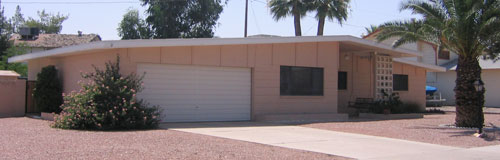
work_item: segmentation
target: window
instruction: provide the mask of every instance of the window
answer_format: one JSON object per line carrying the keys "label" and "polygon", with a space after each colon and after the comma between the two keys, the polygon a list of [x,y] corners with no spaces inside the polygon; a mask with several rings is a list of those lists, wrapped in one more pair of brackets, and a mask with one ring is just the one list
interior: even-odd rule
{"label": "window", "polygon": [[304,67],[280,66],[280,95],[306,96],[323,96],[323,68]]}
{"label": "window", "polygon": [[440,59],[449,60],[450,58],[450,52],[448,51],[442,50],[438,55],[438,59]]}
{"label": "window", "polygon": [[393,77],[393,90],[396,91],[408,91],[408,75],[406,75],[394,74]]}
{"label": "window", "polygon": [[338,90],[347,90],[347,72],[343,72],[342,71],[338,72]]}

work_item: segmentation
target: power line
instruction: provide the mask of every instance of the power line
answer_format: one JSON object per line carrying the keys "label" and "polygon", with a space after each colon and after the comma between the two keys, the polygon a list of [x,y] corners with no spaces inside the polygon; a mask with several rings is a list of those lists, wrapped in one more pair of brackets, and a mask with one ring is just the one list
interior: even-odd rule
{"label": "power line", "polygon": [[[259,25],[257,18],[255,14],[255,12],[253,6],[254,5],[251,5],[252,13],[254,18],[255,24],[259,34],[262,33],[260,28]],[[254,4],[252,3],[256,0],[253,0],[251,4]]]}
{"label": "power line", "polygon": [[142,3],[138,1],[72,1],[68,2],[52,1],[26,1],[22,2],[14,1],[5,1],[1,3],[10,4],[133,4]]}

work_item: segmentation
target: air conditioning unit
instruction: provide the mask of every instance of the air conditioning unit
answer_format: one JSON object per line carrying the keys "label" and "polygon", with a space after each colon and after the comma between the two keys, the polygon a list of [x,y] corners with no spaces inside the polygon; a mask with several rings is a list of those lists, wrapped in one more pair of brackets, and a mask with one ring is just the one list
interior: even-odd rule
{"label": "air conditioning unit", "polygon": [[40,31],[39,28],[33,27],[21,27],[19,30],[19,34],[21,35],[21,39],[29,39],[33,40],[37,38],[39,34]]}

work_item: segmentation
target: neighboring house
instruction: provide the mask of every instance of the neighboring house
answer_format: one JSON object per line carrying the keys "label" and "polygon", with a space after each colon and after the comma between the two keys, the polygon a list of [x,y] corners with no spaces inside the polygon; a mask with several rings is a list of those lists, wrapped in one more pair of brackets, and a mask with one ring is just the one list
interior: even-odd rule
{"label": "neighboring house", "polygon": [[[437,53],[436,45],[429,42],[419,41],[417,43],[407,44],[400,47],[402,48],[414,50],[424,53],[422,57],[404,58],[406,59],[422,63],[438,65],[446,68],[446,72],[428,72],[426,80],[427,85],[437,87],[438,89],[437,93],[441,93],[442,98],[445,99],[444,105],[455,105],[455,94],[454,90],[456,77],[455,69],[458,61],[458,55],[452,52],[445,50],[440,53]],[[482,67],[482,80],[484,81],[486,90],[485,97],[485,106],[490,107],[500,107],[500,98],[498,98],[498,94],[500,94],[500,86],[498,85],[498,79],[500,79],[500,63],[495,63],[491,60],[487,60],[479,59],[480,66]],[[375,41],[376,35],[380,32],[377,31],[362,38]],[[391,45],[397,39],[396,37],[382,42],[380,43]]]}
{"label": "neighboring house", "polygon": [[101,41],[100,35],[94,34],[82,34],[81,32],[78,34],[38,34],[34,33],[33,35],[26,36],[22,36],[19,34],[14,34],[11,38],[15,45],[26,44],[28,48],[28,53],[38,52],[56,48],[87,43],[97,41]]}
{"label": "neighboring house", "polygon": [[425,103],[425,84],[426,72],[446,71],[443,67],[402,59],[391,59],[402,57],[420,57],[422,53],[401,48],[395,49],[388,45],[350,36],[305,36],[299,37],[221,38],[136,40],[103,41],[66,47],[13,57],[8,62],[28,62],[28,80],[34,80],[41,67],[54,64],[60,71],[65,93],[79,89],[80,72],[94,71],[92,65],[103,67],[106,61],[115,61],[118,55],[121,59],[120,67],[123,74],[135,73],[144,74],[144,90],[137,95],[146,101],[163,109],[163,120],[167,122],[208,121],[218,121],[304,119],[326,118],[333,119],[347,119],[348,102],[361,98],[381,98],[381,90],[398,92],[402,101],[418,103],[423,107]]}

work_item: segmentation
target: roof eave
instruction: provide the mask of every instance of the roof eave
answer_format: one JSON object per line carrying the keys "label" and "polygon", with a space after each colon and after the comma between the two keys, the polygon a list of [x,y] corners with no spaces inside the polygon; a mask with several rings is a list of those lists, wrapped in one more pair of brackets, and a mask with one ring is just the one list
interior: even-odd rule
{"label": "roof eave", "polygon": [[77,45],[53,49],[45,51],[28,54],[12,57],[7,60],[10,62],[21,62],[44,57],[68,55],[78,52],[105,49],[129,48],[150,47],[188,46],[196,46],[219,45],[255,44],[280,43],[320,42],[335,42],[346,41],[378,48],[387,51],[398,53],[402,56],[421,56],[420,52],[399,48],[393,48],[390,46],[372,41],[350,36],[303,36],[301,37],[267,37],[263,38],[259,37],[245,38],[209,38],[187,39],[172,39],[126,40],[100,41]]}
{"label": "roof eave", "polygon": [[407,64],[419,67],[424,68],[429,71],[434,72],[445,72],[447,71],[445,67],[443,67],[435,65],[422,63],[410,60],[398,58],[393,58],[393,61],[396,62]]}

